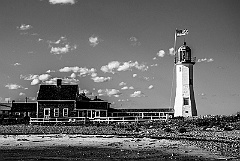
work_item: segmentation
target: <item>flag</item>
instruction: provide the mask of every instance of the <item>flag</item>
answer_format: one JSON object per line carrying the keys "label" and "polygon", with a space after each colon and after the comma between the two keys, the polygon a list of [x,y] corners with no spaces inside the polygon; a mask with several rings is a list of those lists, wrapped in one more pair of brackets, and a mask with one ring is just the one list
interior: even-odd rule
{"label": "flag", "polygon": [[184,30],[176,30],[176,33],[175,33],[177,37],[183,36],[188,34],[188,30],[186,29],[182,29]]}

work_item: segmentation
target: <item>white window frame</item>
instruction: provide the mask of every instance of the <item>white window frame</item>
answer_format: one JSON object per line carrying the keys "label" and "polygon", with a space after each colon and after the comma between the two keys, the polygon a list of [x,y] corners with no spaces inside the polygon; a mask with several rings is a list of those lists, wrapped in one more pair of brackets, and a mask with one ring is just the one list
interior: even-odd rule
{"label": "white window frame", "polygon": [[54,108],[54,117],[59,117],[59,108]]}
{"label": "white window frame", "polygon": [[[63,108],[63,117],[68,117],[68,108]],[[66,111],[66,116],[65,113],[65,109]]]}
{"label": "white window frame", "polygon": [[[44,108],[44,118],[49,119],[50,115],[50,108]],[[48,115],[45,115],[45,111],[47,111],[48,109],[49,113]]]}

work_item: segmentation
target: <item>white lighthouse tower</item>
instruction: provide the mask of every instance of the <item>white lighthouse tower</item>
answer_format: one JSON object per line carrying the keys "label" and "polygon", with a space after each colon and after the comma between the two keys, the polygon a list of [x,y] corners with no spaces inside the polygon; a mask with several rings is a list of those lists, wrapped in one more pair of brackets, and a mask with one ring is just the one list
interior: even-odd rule
{"label": "white lighthouse tower", "polygon": [[184,44],[179,48],[175,58],[176,76],[176,92],[174,108],[174,117],[180,116],[184,117],[188,117],[197,116],[197,112],[194,94],[193,85],[193,66],[195,63],[195,56],[193,59],[191,56],[191,49],[186,45],[186,41]]}

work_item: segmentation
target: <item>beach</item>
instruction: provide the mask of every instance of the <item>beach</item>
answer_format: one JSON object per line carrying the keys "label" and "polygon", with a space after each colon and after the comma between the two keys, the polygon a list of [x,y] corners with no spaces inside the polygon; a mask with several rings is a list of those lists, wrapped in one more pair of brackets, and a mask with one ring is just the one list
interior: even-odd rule
{"label": "beach", "polygon": [[225,157],[207,151],[195,146],[190,146],[187,144],[180,141],[164,139],[153,139],[145,137],[141,138],[113,135],[80,135],[58,134],[46,134],[42,135],[0,135],[0,160],[17,160],[21,158],[23,160],[182,160],[186,159],[203,160],[218,160]]}

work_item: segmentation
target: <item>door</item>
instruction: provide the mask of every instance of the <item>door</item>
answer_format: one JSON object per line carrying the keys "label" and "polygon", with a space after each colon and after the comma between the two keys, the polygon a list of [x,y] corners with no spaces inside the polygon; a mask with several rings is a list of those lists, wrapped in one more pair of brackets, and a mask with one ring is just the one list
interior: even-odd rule
{"label": "door", "polygon": [[50,115],[50,108],[44,108],[44,117],[45,119],[49,119]]}

